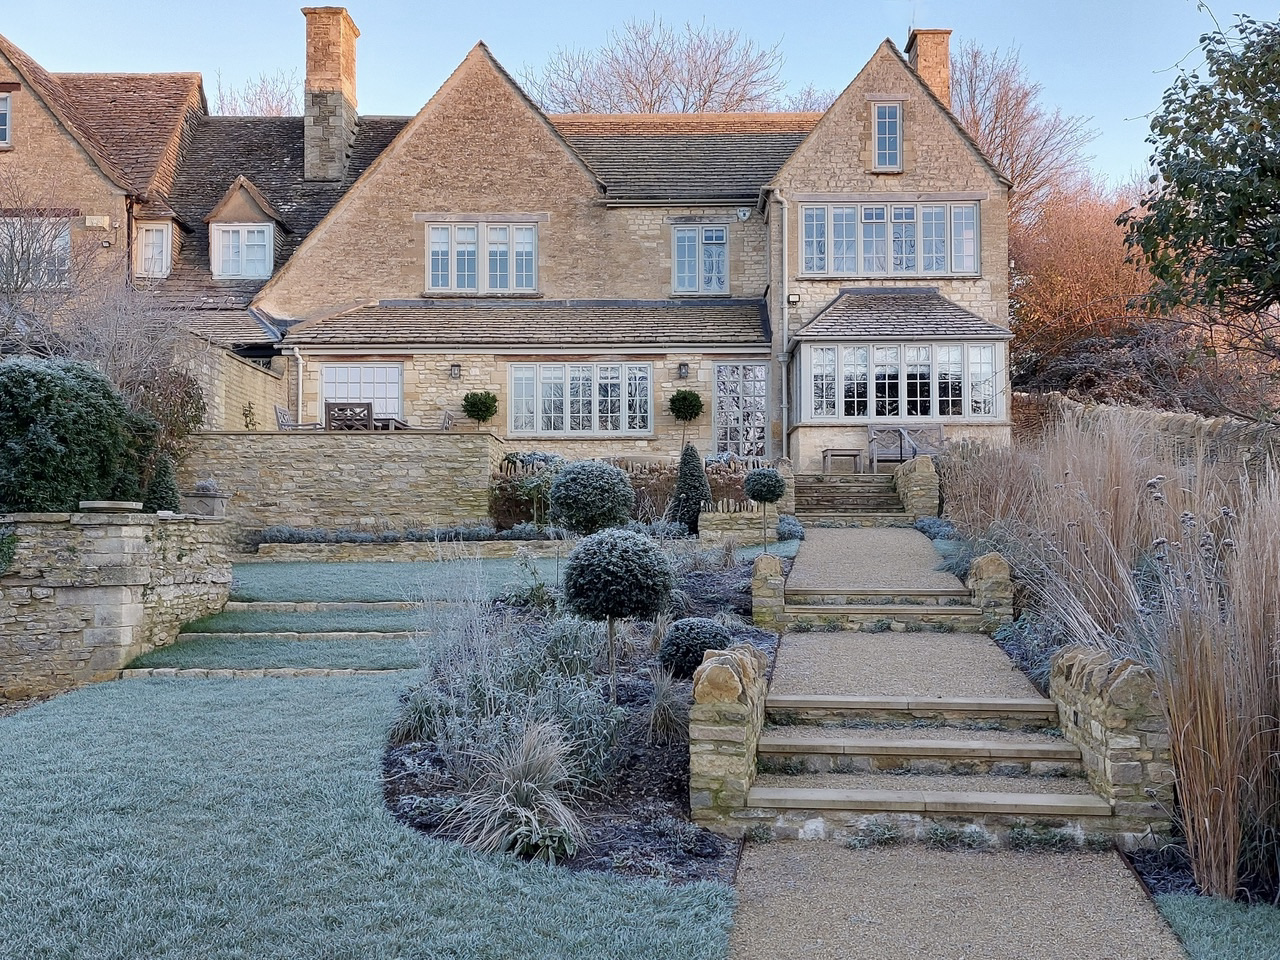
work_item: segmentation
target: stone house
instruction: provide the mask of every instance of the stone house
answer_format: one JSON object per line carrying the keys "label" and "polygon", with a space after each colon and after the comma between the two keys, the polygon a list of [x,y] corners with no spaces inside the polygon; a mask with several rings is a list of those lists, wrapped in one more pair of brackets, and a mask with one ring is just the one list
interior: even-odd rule
{"label": "stone house", "polygon": [[[94,187],[113,199],[113,221],[130,225],[134,272],[203,336],[285,372],[277,393],[299,421],[321,421],[327,402],[368,402],[382,421],[436,429],[470,391],[489,390],[500,399],[492,430],[512,449],[548,449],[571,455],[676,454],[682,432],[667,405],[678,388],[698,391],[707,409],[689,435],[707,455],[790,456],[802,472],[822,469],[824,451],[866,449],[871,429],[1008,440],[1007,182],[966,135],[949,110],[948,30],[914,30],[903,54],[887,39],[827,112],[661,115],[545,115],[480,43],[413,118],[360,116],[356,97],[356,27],[343,7],[306,8],[304,117],[208,117],[197,77],[169,123],[171,151],[141,193],[99,168]],[[22,127],[21,92],[14,101],[14,136]]]}

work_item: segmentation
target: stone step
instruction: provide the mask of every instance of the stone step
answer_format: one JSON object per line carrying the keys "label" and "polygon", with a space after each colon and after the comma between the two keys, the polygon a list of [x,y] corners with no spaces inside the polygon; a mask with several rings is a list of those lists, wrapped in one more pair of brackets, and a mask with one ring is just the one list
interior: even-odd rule
{"label": "stone step", "polygon": [[864,527],[911,527],[914,522],[914,516],[902,511],[852,512],[841,512],[819,511],[810,512],[797,510],[796,518],[807,526],[835,528]]}
{"label": "stone step", "polygon": [[247,640],[290,642],[309,640],[343,642],[357,642],[363,640],[390,641],[413,641],[416,635],[412,632],[402,631],[377,632],[373,631],[332,631],[330,632],[231,632],[183,633],[179,634],[179,642],[198,640],[215,642],[222,641]]}
{"label": "stone step", "polygon": [[984,616],[978,608],[968,605],[856,604],[796,604],[784,601],[784,608],[777,621],[787,627],[799,620],[825,624],[834,622],[842,629],[866,632],[917,632],[932,629],[979,633]]}
{"label": "stone step", "polygon": [[774,773],[894,773],[937,774],[945,773],[1050,776],[1078,775],[1082,768],[1079,748],[1063,739],[1034,734],[1004,735],[1000,740],[995,732],[948,730],[946,739],[923,736],[924,731],[890,729],[843,732],[814,726],[780,727],[763,732],[758,748],[759,770]]}
{"label": "stone step", "polygon": [[902,510],[901,501],[896,498],[875,496],[857,497],[852,496],[842,497],[837,496],[823,497],[797,496],[795,507],[797,511],[809,513],[834,513],[850,511],[884,513],[890,513]]}
{"label": "stone step", "polygon": [[851,487],[897,489],[894,479],[891,474],[841,474],[839,475],[798,475],[793,478],[796,490],[819,488],[839,487]]}
{"label": "stone step", "polygon": [[785,590],[785,600],[798,606],[845,606],[875,604],[912,607],[919,606],[957,607],[970,605],[971,593],[966,587],[918,589],[911,589],[866,587],[839,593],[823,587],[798,588],[787,586]]}
{"label": "stone step", "polygon": [[423,602],[405,601],[379,601],[359,602],[337,601],[228,601],[222,612],[295,613],[343,612],[404,611],[424,608]]}
{"label": "stone step", "polygon": [[950,698],[894,697],[770,694],[766,701],[766,717],[770,722],[780,725],[815,724],[833,726],[878,723],[908,723],[916,721],[928,721],[957,726],[985,726],[993,729],[1028,730],[1055,728],[1059,723],[1058,708],[1053,701],[1039,697],[1017,698]]}

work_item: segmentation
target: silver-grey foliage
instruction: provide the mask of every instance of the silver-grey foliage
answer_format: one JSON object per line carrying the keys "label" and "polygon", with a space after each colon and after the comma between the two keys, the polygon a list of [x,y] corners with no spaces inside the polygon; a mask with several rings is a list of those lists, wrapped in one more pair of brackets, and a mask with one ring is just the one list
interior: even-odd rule
{"label": "silver-grey foliage", "polygon": [[584,460],[569,464],[556,475],[550,489],[551,521],[577,533],[588,535],[610,527],[624,526],[630,520],[635,504],[635,493],[630,480],[626,473],[617,467],[597,461]]}

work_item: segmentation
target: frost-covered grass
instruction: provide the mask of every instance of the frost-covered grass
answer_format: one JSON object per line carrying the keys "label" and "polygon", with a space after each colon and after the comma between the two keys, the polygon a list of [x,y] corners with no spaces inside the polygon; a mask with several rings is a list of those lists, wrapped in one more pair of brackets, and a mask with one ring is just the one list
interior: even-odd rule
{"label": "frost-covered grass", "polygon": [[224,637],[183,640],[135,658],[128,666],[225,669],[243,669],[297,667],[376,669],[414,668],[422,664],[417,644],[413,641],[373,638],[354,640],[278,640],[255,638]]}
{"label": "frost-covered grass", "polygon": [[410,610],[328,611],[306,613],[284,612],[231,611],[211,615],[184,625],[183,633],[264,633],[277,632],[300,633],[331,632],[372,632],[391,633],[423,630],[427,623],[428,611],[421,609]]}
{"label": "frost-covered grass", "polygon": [[733,891],[715,883],[680,887],[563,871],[470,853],[424,837],[394,822],[383,807],[380,777],[381,752],[402,679],[358,678],[217,681],[143,680],[97,685],[0,720],[0,955],[28,960],[81,957],[97,960],[292,960],[303,957],[489,958],[581,958],[585,960],[717,960],[724,957]]}
{"label": "frost-covered grass", "polygon": [[[771,555],[779,556],[785,558],[794,558],[802,545],[802,540],[790,540],[776,543],[772,542],[769,544],[768,551]],[[735,552],[735,558],[739,560],[753,560],[764,552],[762,546],[756,546],[739,548]]]}
{"label": "frost-covered grass", "polygon": [[1270,905],[1247,906],[1224,899],[1191,895],[1163,895],[1155,898],[1158,906],[1184,944],[1191,960],[1274,960],[1280,956],[1280,909]]}
{"label": "frost-covered grass", "polygon": [[[344,601],[363,602],[441,599],[447,596],[448,585],[460,563],[453,560],[427,562],[362,562],[340,563],[308,562],[259,562],[233,565],[232,601]],[[491,593],[495,596],[510,585],[527,581],[513,558],[466,560],[465,565],[478,564]],[[531,560],[548,584],[556,581],[557,559],[550,557]]]}

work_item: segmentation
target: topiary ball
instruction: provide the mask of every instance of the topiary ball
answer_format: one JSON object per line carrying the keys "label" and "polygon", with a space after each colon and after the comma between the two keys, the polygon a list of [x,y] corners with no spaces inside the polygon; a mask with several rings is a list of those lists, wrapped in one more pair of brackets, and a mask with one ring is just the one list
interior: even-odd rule
{"label": "topiary ball", "polygon": [[697,392],[689,389],[679,389],[671,397],[669,403],[670,412],[679,422],[690,422],[698,418],[704,410],[704,404],[702,398]]}
{"label": "topiary ball", "polygon": [[481,424],[486,423],[496,415],[498,407],[497,397],[490,391],[473,391],[466,394],[462,401],[462,410],[465,416]]}
{"label": "topiary ball", "polygon": [[777,470],[772,468],[757,468],[748,472],[744,479],[744,490],[747,496],[755,502],[768,504],[777,502],[782,499],[786,491],[786,481]]}
{"label": "topiary ball", "polygon": [[732,642],[732,636],[724,626],[716,621],[708,618],[690,617],[675,622],[668,630],[661,643],[659,658],[661,665],[679,679],[690,679],[702,661],[706,651],[727,649]]}
{"label": "topiary ball", "polygon": [[628,475],[618,468],[598,461],[578,461],[565,466],[555,478],[550,489],[551,521],[576,533],[590,535],[606,528],[622,526],[628,522],[635,505],[635,494]]}
{"label": "topiary ball", "polygon": [[652,617],[665,606],[675,585],[675,575],[668,558],[650,537],[625,530],[609,529],[587,536],[569,553],[564,572],[564,596],[570,610],[583,618],[598,621],[610,618]]}

